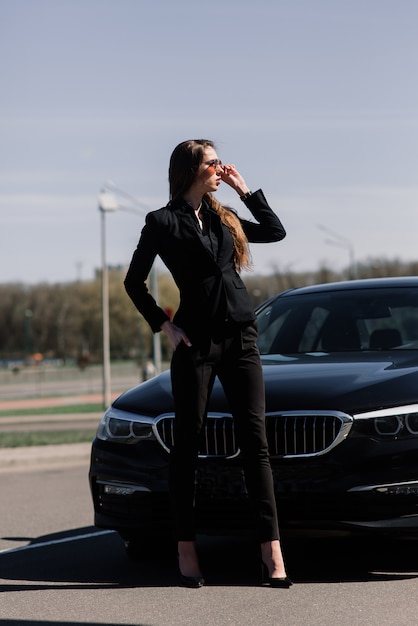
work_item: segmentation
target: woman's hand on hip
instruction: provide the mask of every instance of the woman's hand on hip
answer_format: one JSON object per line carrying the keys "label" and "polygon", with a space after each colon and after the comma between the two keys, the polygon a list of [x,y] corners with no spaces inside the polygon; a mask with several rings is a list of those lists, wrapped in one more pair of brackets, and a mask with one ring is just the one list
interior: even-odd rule
{"label": "woman's hand on hip", "polygon": [[182,341],[189,347],[192,345],[185,332],[170,321],[168,320],[161,325],[161,329],[166,335],[172,348],[175,350]]}

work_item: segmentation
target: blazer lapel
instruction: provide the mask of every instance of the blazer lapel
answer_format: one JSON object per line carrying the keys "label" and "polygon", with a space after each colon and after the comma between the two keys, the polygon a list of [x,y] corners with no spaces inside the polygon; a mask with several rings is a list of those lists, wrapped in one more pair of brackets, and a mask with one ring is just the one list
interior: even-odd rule
{"label": "blazer lapel", "polygon": [[[205,243],[198,226],[191,212],[186,209],[181,208],[177,213],[179,229],[183,237],[186,239],[192,240],[196,242],[204,253],[211,259],[211,261],[216,263],[216,260],[210,250]],[[221,240],[218,245],[221,246]]]}
{"label": "blazer lapel", "polygon": [[186,239],[195,241],[209,258],[214,263],[220,268],[230,261],[232,241],[232,236],[229,230],[221,221],[218,214],[212,209],[206,206],[206,210],[210,213],[210,218],[212,222],[212,227],[218,234],[218,249],[217,258],[214,257],[210,249],[205,244],[204,240],[199,231],[199,227],[192,214],[192,209],[181,204],[174,209],[177,218],[179,230],[183,237]]}

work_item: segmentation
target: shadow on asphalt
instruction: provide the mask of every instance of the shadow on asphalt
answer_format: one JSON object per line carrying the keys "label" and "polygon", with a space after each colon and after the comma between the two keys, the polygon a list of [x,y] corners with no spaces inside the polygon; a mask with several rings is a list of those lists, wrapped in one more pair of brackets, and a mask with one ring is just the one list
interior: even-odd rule
{"label": "shadow on asphalt", "polygon": [[[5,580],[0,586],[0,593],[58,588],[66,589],[156,587],[172,586],[177,584],[177,566],[174,554],[133,561],[126,556],[123,542],[117,533],[104,533],[94,527],[87,527],[40,537],[31,540],[29,549],[20,549],[0,554],[0,578]],[[330,583],[397,580],[418,577],[417,560],[418,540],[392,539],[384,537],[304,537],[283,538],[283,547],[289,575],[295,583]],[[208,585],[219,586],[258,586],[262,580],[257,545],[247,539],[226,537],[210,537],[202,536],[197,539],[202,568]],[[0,620],[0,626],[14,623]],[[26,622],[34,625],[40,622]]]}

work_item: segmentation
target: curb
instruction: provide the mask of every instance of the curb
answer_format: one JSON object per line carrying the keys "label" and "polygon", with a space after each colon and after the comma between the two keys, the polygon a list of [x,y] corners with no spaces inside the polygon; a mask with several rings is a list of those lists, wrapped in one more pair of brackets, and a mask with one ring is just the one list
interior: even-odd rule
{"label": "curb", "polygon": [[82,424],[86,422],[95,422],[98,426],[104,412],[91,412],[89,413],[79,413],[51,414],[28,416],[10,416],[0,417],[0,432],[3,425],[19,425],[38,424],[61,423],[72,423]]}
{"label": "curb", "polygon": [[44,469],[62,469],[79,466],[85,466],[88,470],[90,459],[91,447],[91,443],[82,443],[78,444],[67,444],[10,448],[5,448],[0,451],[0,474],[8,473],[25,472]]}

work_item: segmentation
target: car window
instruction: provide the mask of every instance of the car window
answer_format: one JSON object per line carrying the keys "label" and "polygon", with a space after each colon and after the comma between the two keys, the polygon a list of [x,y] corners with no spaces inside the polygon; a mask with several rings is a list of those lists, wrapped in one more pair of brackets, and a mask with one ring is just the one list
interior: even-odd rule
{"label": "car window", "polygon": [[292,307],[285,307],[283,311],[278,311],[276,306],[267,306],[257,318],[259,333],[258,345],[261,353],[268,354],[273,352],[276,338],[280,336],[280,331],[286,319],[291,313]]}
{"label": "car window", "polygon": [[333,291],[294,295],[287,294],[267,304],[259,310],[257,316],[259,331],[259,349],[262,354],[285,354],[313,352],[329,352],[368,351],[400,349],[418,349],[418,290],[409,288]]}

